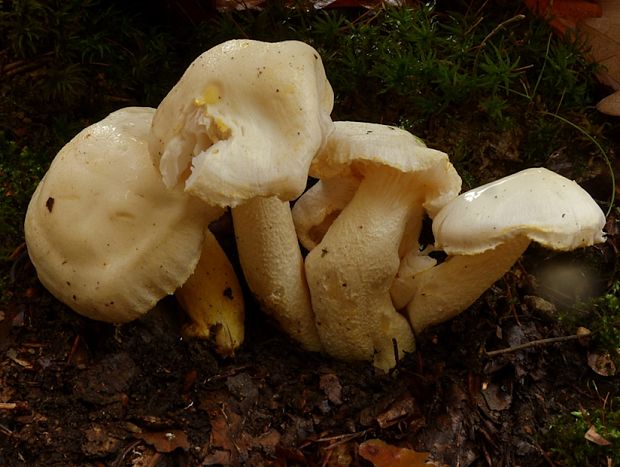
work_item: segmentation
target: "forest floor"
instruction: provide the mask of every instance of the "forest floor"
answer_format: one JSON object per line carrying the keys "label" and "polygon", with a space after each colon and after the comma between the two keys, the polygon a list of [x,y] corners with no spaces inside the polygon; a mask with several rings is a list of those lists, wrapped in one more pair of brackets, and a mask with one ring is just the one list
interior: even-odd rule
{"label": "forest floor", "polygon": [[[614,466],[620,463],[620,377],[613,368],[615,356],[600,349],[619,349],[618,256],[620,231],[616,196],[618,120],[598,114],[593,106],[609,91],[598,84],[590,64],[542,21],[532,17],[520,2],[433,2],[436,8],[330,11],[296,10],[285,7],[222,15],[210,11],[199,21],[192,1],[144,2],[152,11],[120,2],[50,2],[51,8],[33,0],[0,3],[0,29],[8,31],[0,44],[0,70],[12,79],[0,81],[0,257],[0,466],[186,466],[209,465],[293,466],[414,466],[428,463],[450,466]],[[514,268],[463,314],[418,336],[416,350],[386,375],[366,363],[342,362],[304,351],[280,332],[247,293],[246,339],[234,358],[219,358],[208,342],[182,338],[183,315],[171,298],[137,321],[120,326],[86,320],[55,300],[38,282],[23,243],[23,218],[30,195],[57,150],[77,131],[123,105],[157,105],[192,57],[229,37],[306,40],[320,51],[337,98],[333,119],[361,119],[403,126],[424,138],[428,145],[448,152],[468,188],[530,166],[544,166],[577,180],[607,209],[607,242],[581,252],[555,255],[532,246]],[[226,224],[220,238],[234,255],[233,234]],[[577,325],[594,330],[593,339],[574,339]],[[555,271],[561,279],[550,286],[545,271]]]}
{"label": "forest floor", "polygon": [[[418,453],[426,453],[439,465],[535,466],[556,464],[549,431],[560,415],[603,406],[618,395],[618,378],[599,375],[588,365],[587,347],[574,340],[489,356],[485,353],[565,333],[542,310],[523,262],[470,310],[449,323],[436,327],[419,339],[418,350],[388,374],[375,371],[369,364],[341,362],[303,351],[274,328],[258,310],[250,308],[246,342],[236,357],[224,360],[214,354],[208,342],[181,339],[182,316],[173,301],[167,301],[140,320],[119,327],[90,321],[53,302],[36,283],[13,301],[0,324],[0,400],[8,402],[0,404],[0,465],[109,465],[113,466],[234,465],[371,465],[372,455],[363,443],[374,438]],[[27,262],[16,270],[16,279],[34,274]],[[417,465],[410,460],[404,463],[377,461],[374,465]]]}

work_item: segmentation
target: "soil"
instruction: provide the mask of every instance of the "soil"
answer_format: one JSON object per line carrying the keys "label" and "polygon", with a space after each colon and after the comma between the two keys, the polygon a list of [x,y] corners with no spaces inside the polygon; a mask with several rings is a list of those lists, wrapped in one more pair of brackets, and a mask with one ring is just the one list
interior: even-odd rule
{"label": "soil", "polygon": [[[209,342],[182,339],[180,329],[184,319],[173,300],[166,300],[142,319],[119,327],[84,319],[51,298],[35,279],[35,273],[24,253],[15,255],[12,297],[0,323],[0,466],[191,466],[200,465],[305,466],[386,465],[421,465],[426,456],[437,465],[462,466],[476,465],[513,466],[559,465],[545,435],[557,416],[587,407],[600,407],[603,397],[619,396],[618,378],[597,375],[587,364],[588,349],[575,340],[491,356],[485,352],[567,333],[547,314],[532,274],[542,259],[540,252],[529,250],[521,263],[465,313],[419,337],[417,350],[386,375],[363,363],[342,362],[304,351],[280,333],[248,298],[247,337],[242,349],[233,358],[223,359],[213,352]],[[382,461],[372,456],[386,453],[367,441],[375,439],[422,454],[416,461]],[[611,255],[609,244],[594,252],[602,257]]]}

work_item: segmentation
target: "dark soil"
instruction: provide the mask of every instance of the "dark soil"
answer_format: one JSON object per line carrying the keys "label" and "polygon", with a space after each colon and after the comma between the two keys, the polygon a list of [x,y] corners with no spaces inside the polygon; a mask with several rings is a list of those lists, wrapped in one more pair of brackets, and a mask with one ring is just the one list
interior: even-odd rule
{"label": "dark soil", "polygon": [[341,362],[303,351],[277,331],[255,307],[249,307],[246,343],[236,357],[223,361],[210,348],[209,342],[183,340],[179,335],[182,317],[171,299],[164,302],[141,320],[118,327],[84,319],[54,301],[34,279],[34,272],[24,256],[16,261],[14,298],[0,323],[0,401],[7,401],[0,405],[0,465],[20,466],[101,465],[120,466],[269,465],[372,465],[358,454],[360,443],[374,438],[429,454],[439,465],[466,466],[556,465],[545,434],[557,415],[600,405],[605,394],[618,395],[618,379],[598,376],[587,366],[587,349],[575,341],[537,347],[490,358],[484,352],[565,333],[524,296],[536,292],[525,264],[539,262],[537,252],[529,252],[522,264],[484,296],[470,311],[420,337],[417,350],[389,374],[378,373],[369,364]]}

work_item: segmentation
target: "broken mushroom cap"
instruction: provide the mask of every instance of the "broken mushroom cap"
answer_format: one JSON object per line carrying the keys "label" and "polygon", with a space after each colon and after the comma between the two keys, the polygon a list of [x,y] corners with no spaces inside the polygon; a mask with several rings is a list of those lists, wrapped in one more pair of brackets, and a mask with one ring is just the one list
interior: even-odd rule
{"label": "broken mushroom cap", "polygon": [[417,334],[429,326],[451,319],[472,304],[482,293],[507,272],[533,241],[553,250],[568,251],[606,241],[604,234],[605,217],[600,208],[587,192],[575,182],[544,168],[535,168],[522,171],[463,193],[439,212],[433,221],[433,231],[437,248],[443,249],[449,256],[444,262],[417,275],[413,284],[413,298],[406,307],[414,330]]}
{"label": "broken mushroom cap", "polygon": [[405,227],[415,225],[411,218],[421,224],[425,208],[435,211],[460,191],[460,179],[444,153],[426,147],[412,134],[397,128],[383,125],[355,122],[335,122],[334,132],[329,136],[325,146],[313,161],[311,169],[312,175],[317,177],[356,176],[362,179],[353,197],[333,222],[318,245],[307,255],[305,263],[308,282],[319,335],[326,352],[335,357],[347,360],[372,360],[375,366],[382,369],[389,369],[407,352],[414,351],[414,337],[407,320],[394,309],[389,291],[400,264],[399,247],[405,235]]}
{"label": "broken mushroom cap", "polygon": [[153,166],[147,148],[147,138],[154,110],[149,108],[126,108],[114,112],[101,121],[83,130],[61,149],[32,196],[25,219],[25,234],[29,255],[43,285],[57,298],[82,315],[107,322],[125,322],[135,319],[149,310],[163,297],[174,292],[190,276],[200,256],[207,220],[218,217],[221,211],[189,197],[180,189],[168,190],[162,183],[160,174]]}
{"label": "broken mushroom cap", "polygon": [[333,92],[327,78],[318,52],[305,43],[294,41],[268,43],[250,40],[231,40],[215,47],[199,56],[189,67],[179,81],[160,104],[154,117],[149,148],[168,188],[184,181],[186,191],[211,204],[233,207],[256,196],[278,196],[284,200],[294,199],[302,193],[306,185],[308,166],[331,128],[330,114],[333,106]]}

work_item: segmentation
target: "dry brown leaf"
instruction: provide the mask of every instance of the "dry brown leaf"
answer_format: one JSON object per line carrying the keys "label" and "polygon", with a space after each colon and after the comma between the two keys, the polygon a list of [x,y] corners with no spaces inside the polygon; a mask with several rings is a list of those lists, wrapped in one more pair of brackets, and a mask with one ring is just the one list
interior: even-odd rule
{"label": "dry brown leaf", "polygon": [[180,448],[184,450],[188,450],[190,446],[187,436],[182,430],[170,430],[169,431],[157,432],[147,432],[135,434],[134,436],[153,446],[158,452],[164,453],[168,453]]}
{"label": "dry brown leaf", "polygon": [[588,366],[596,373],[602,376],[614,376],[616,373],[616,367],[613,360],[611,356],[608,352],[600,353],[593,352],[589,352],[587,358]]}
{"label": "dry brown leaf", "polygon": [[[616,91],[620,90],[620,3],[616,0],[599,0],[603,12],[600,18],[587,18],[577,24],[578,31],[585,36],[590,48],[589,54],[594,62],[601,64],[604,68],[598,75],[601,82],[609,86]],[[598,110],[611,115],[620,115],[620,98],[616,97],[605,103],[601,103]]]}
{"label": "dry brown leaf", "polygon": [[596,430],[595,426],[590,426],[584,437],[587,440],[596,444],[600,446],[611,446],[612,443],[600,435]]}
{"label": "dry brown leaf", "polygon": [[428,461],[429,453],[422,453],[406,448],[402,448],[388,444],[381,440],[377,439],[371,439],[359,445],[359,455],[366,460],[372,463],[376,467],[413,467],[433,465],[433,463]]}
{"label": "dry brown leaf", "polygon": [[329,401],[335,405],[342,405],[342,387],[338,378],[335,374],[329,373],[321,375],[319,385],[320,389],[323,390]]}
{"label": "dry brown leaf", "polygon": [[420,415],[415,399],[411,395],[407,394],[403,398],[396,401],[389,406],[388,410],[380,414],[375,418],[380,427],[384,429],[397,423],[402,420],[415,415]]}
{"label": "dry brown leaf", "polygon": [[616,116],[620,116],[620,90],[606,97],[599,102],[596,107],[600,112],[609,115]]}

